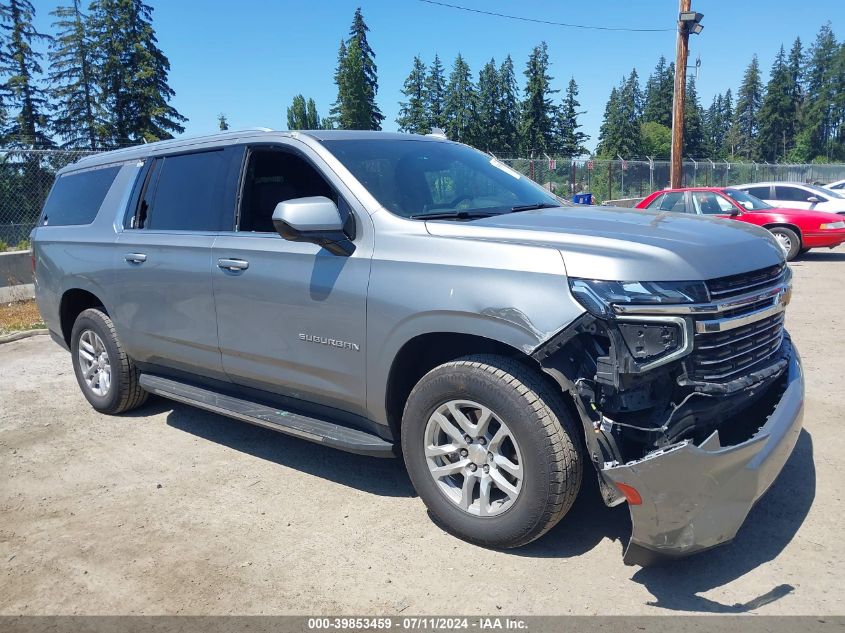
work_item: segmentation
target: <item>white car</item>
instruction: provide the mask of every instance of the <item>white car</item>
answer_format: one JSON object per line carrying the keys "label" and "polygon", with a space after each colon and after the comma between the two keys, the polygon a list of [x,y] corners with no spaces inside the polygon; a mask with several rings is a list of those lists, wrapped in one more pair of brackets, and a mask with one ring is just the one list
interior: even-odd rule
{"label": "white car", "polygon": [[839,193],[845,191],[845,179],[839,180],[825,185],[825,188],[828,189],[833,190]]}
{"label": "white car", "polygon": [[731,188],[742,190],[774,206],[798,209],[809,209],[830,212],[845,215],[845,195],[839,192],[821,187],[802,183],[786,182],[764,182],[750,184],[736,185]]}

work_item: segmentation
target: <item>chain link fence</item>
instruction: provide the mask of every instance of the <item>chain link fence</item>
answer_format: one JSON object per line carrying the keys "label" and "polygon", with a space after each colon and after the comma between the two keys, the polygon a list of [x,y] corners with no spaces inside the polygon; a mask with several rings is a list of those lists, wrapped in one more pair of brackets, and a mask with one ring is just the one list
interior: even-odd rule
{"label": "chain link fence", "polygon": [[[668,185],[670,168],[668,161],[610,160],[557,158],[544,158],[535,159],[519,158],[499,160],[563,197],[569,198],[580,193],[592,193],[594,203],[624,198],[641,198]],[[94,152],[82,150],[0,150],[0,251],[17,246],[25,247],[28,236],[35,224],[58,170]],[[845,164],[810,164],[794,165],[758,163],[733,163],[702,160],[685,162],[683,168],[683,186],[723,186],[760,181],[794,181],[812,183],[826,183],[845,178]]]}
{"label": "chain link fence", "polygon": [[0,252],[7,249],[13,249],[17,246],[26,247],[29,234],[35,224],[55,178],[56,172],[63,167],[93,153],[89,151],[43,150],[11,150],[0,150]]}
{"label": "chain link fence", "polygon": [[[594,203],[625,198],[642,198],[654,191],[669,186],[670,161],[613,160],[554,158],[538,159],[499,159],[504,163],[562,197],[569,198],[580,193],[592,193]],[[845,164],[797,164],[731,163],[723,161],[690,160],[683,163],[682,185],[686,187],[703,186],[725,186],[764,181],[785,181],[824,184],[845,178]]]}

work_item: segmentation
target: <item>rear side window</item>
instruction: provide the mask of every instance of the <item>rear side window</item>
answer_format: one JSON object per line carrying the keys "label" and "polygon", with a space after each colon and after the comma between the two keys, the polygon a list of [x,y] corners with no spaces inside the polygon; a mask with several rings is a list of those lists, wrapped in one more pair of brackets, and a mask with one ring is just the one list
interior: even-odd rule
{"label": "rear side window", "polygon": [[684,213],[687,212],[684,197],[684,192],[669,192],[664,195],[658,206],[649,206],[650,209],[656,209],[662,211],[668,211],[680,213]]}
{"label": "rear side window", "polygon": [[222,150],[204,152],[163,157],[151,172],[152,179],[148,183],[143,202],[145,206],[139,227],[155,230],[215,231],[231,230],[234,219],[234,196],[228,176],[231,154]]}
{"label": "rear side window", "polygon": [[751,195],[761,199],[771,199],[770,191],[770,187],[766,186],[761,187],[751,187],[744,190]]}
{"label": "rear side window", "polygon": [[52,226],[81,225],[90,224],[94,219],[120,169],[120,165],[64,174],[57,179],[44,207],[41,224]]}

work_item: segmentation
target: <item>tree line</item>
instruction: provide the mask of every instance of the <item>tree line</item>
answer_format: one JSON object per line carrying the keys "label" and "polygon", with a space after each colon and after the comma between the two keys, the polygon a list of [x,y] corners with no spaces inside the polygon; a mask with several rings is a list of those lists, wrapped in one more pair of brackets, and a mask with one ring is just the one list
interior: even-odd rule
{"label": "tree line", "polygon": [[[174,94],[168,83],[169,61],[158,45],[152,22],[152,8],[141,0],[93,0],[84,11],[79,0],[70,0],[52,11],[54,34],[41,33],[34,27],[35,9],[31,0],[6,0],[0,3],[0,141],[4,146],[38,148],[69,147],[95,150],[167,138],[184,131],[183,123],[188,120],[169,104]],[[48,73],[42,67],[44,56],[38,48],[47,43]]]}
{"label": "tree line", "polygon": [[[730,88],[714,97],[709,107],[703,108],[698,98],[694,76],[688,80],[685,103],[684,157],[727,160],[782,162],[831,162],[845,160],[845,42],[838,43],[829,22],[821,27],[814,42],[805,50],[800,38],[796,38],[788,54],[782,44],[775,58],[767,81],[764,86],[758,56],[754,55],[744,73],[735,98]],[[661,56],[642,90],[636,68],[612,90],[606,106],[598,140],[597,155],[615,159],[618,155],[627,158],[648,157],[666,159],[670,155],[672,108],[674,85],[674,65]]]}

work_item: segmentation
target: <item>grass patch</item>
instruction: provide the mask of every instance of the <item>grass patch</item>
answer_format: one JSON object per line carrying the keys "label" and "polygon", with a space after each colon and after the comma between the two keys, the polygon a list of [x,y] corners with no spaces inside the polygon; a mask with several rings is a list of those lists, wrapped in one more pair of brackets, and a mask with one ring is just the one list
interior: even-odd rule
{"label": "grass patch", "polygon": [[0,304],[0,336],[23,330],[36,329],[41,329],[46,327],[41,317],[35,299]]}

